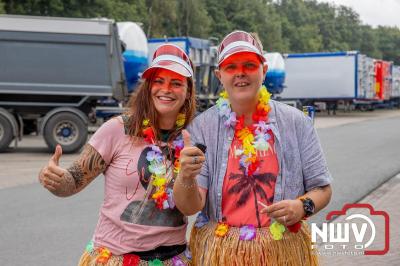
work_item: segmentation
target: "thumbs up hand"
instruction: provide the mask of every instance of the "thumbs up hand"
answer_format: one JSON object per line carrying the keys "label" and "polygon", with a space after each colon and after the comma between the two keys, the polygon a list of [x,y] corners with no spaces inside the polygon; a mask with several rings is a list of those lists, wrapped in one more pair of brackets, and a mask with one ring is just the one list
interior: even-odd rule
{"label": "thumbs up hand", "polygon": [[56,147],[55,151],[53,155],[49,161],[49,165],[50,163],[53,164],[54,166],[58,166],[59,164],[59,160],[62,155],[62,147],[58,144]]}
{"label": "thumbs up hand", "polygon": [[192,145],[190,133],[186,130],[182,130],[182,132],[184,143],[184,147],[180,154],[180,163],[181,167],[179,175],[179,179],[180,177],[184,183],[185,181],[189,182],[189,180],[192,182],[200,172],[202,166],[205,160],[205,156],[203,152],[198,148]]}
{"label": "thumbs up hand", "polygon": [[188,147],[192,146],[191,141],[191,137],[190,133],[186,130],[184,130],[186,129],[182,130],[182,135],[184,143],[184,147]]}
{"label": "thumbs up hand", "polygon": [[50,159],[47,165],[40,171],[39,176],[39,182],[47,189],[51,192],[59,191],[62,185],[62,182],[64,175],[67,171],[59,166],[59,161],[62,154],[62,147],[59,145],[57,145],[55,151],[53,155]]}

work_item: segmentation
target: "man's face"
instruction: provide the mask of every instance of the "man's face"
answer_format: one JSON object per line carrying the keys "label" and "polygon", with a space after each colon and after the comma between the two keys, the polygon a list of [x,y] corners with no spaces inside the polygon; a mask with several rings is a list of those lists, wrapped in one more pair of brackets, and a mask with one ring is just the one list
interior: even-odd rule
{"label": "man's face", "polygon": [[253,101],[257,97],[259,88],[260,88],[265,77],[267,66],[263,67],[260,59],[255,53],[247,52],[242,52],[233,55],[224,60],[216,71],[216,75],[223,85],[229,96],[231,102],[245,103],[247,101]]}

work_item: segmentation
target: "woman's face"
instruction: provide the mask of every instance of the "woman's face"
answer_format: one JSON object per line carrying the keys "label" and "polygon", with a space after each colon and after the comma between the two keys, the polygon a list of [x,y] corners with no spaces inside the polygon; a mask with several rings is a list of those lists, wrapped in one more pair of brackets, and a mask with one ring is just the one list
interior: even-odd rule
{"label": "woman's face", "polygon": [[175,72],[165,69],[159,68],[151,82],[151,96],[155,107],[158,113],[162,117],[166,117],[177,116],[179,112],[184,104],[187,97],[188,86],[188,82],[187,78]]}
{"label": "woman's face", "polygon": [[226,59],[220,66],[216,73],[221,82],[228,94],[231,102],[244,103],[247,101],[253,101],[257,97],[259,88],[260,88],[264,79],[266,71],[266,67],[263,68],[261,61],[256,54],[248,52],[241,52],[233,55]]}

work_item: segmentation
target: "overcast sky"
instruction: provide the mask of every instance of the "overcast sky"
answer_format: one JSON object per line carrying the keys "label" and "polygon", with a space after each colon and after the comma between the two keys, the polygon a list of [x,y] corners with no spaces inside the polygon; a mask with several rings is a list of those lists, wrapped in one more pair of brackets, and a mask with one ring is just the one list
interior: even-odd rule
{"label": "overcast sky", "polygon": [[367,24],[373,26],[383,25],[386,26],[396,26],[400,29],[400,0],[316,0],[322,2],[329,2],[334,3],[337,5],[343,5],[351,7],[358,13],[363,24]]}

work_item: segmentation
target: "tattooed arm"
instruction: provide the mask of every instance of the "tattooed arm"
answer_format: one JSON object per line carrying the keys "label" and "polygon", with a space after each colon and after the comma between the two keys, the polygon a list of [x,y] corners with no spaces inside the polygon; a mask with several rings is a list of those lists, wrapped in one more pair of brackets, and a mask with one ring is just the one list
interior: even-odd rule
{"label": "tattooed arm", "polygon": [[316,187],[307,192],[304,196],[304,197],[308,197],[312,199],[315,205],[315,213],[319,212],[321,210],[327,206],[330,201],[332,194],[332,190],[331,185],[324,185],[326,186]]}
{"label": "tattooed arm", "polygon": [[67,169],[59,168],[59,159],[62,153],[61,146],[57,146],[55,153],[49,161],[48,165],[42,169],[39,175],[39,180],[42,185],[56,196],[62,197],[66,197],[77,193],[87,186],[92,180],[106,169],[106,164],[101,156],[91,145],[87,144],[77,160]]}

